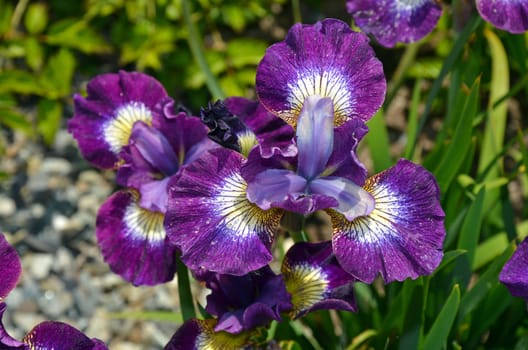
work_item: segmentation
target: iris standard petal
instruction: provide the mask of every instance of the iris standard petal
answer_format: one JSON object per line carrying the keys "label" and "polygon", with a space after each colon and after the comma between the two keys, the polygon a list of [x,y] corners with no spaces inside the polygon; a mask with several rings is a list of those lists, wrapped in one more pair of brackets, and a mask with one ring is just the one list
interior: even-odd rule
{"label": "iris standard petal", "polygon": [[431,32],[436,25],[442,13],[442,8],[438,0],[347,0],[347,10],[352,16],[356,25],[364,32],[368,34],[372,34],[381,45],[388,47],[394,47],[398,42],[409,43],[414,42],[419,40]]}
{"label": "iris standard petal", "polygon": [[381,62],[374,57],[374,52],[368,43],[368,38],[364,34],[352,31],[346,23],[333,19],[326,19],[313,25],[296,24],[291,28],[283,42],[277,43],[268,48],[257,68],[256,89],[260,102],[269,110],[294,127],[297,123],[297,119],[307,96],[316,95],[332,98],[335,115],[334,124],[339,125],[350,119],[368,120],[380,107],[385,97],[386,83]]}
{"label": "iris standard petal", "polygon": [[293,317],[298,318],[311,311],[323,309],[337,309],[349,311],[357,311],[353,291],[353,283],[356,279],[341,268],[332,251],[331,241],[316,243],[301,242],[294,245],[289,249],[283,261],[281,270],[284,276],[288,292],[292,295],[293,308],[291,312]]}
{"label": "iris standard petal", "polygon": [[401,281],[409,277],[414,279],[421,275],[430,274],[439,264],[443,256],[442,245],[445,237],[444,214],[439,201],[439,188],[432,174],[420,166],[402,159],[393,167],[368,179],[363,188],[370,193],[375,201],[375,207],[369,215],[360,217],[350,221],[335,210],[327,210],[331,217],[334,232],[333,241],[333,248],[338,261],[345,270],[361,281],[371,283],[379,273],[386,283],[396,280]]}
{"label": "iris standard petal", "polygon": [[519,34],[528,30],[528,0],[476,0],[477,9],[482,17],[496,27],[514,34]]}
{"label": "iris standard petal", "polygon": [[154,119],[162,117],[153,111],[157,104],[168,98],[163,86],[153,78],[142,73],[121,71],[117,74],[103,74],[96,77],[89,82],[87,88],[88,96],[74,95],[74,117],[68,121],[68,129],[77,141],[81,152],[86,159],[96,166],[103,168],[112,168],[118,160],[117,156],[120,151],[128,142],[135,121],[142,121],[151,125]]}
{"label": "iris standard petal", "polygon": [[246,193],[247,184],[240,174],[240,168],[244,160],[239,153],[226,149],[214,149],[209,151],[182,170],[181,176],[169,186],[169,202],[165,222],[165,226],[171,241],[182,250],[182,262],[193,270],[205,270],[236,275],[242,275],[268,264],[272,258],[270,248],[283,211],[277,209],[263,210],[256,205],[248,201]]}
{"label": "iris standard petal", "polygon": [[273,204],[280,205],[276,202],[285,202],[289,197],[297,198],[304,195],[307,182],[305,178],[298,175],[290,170],[282,169],[268,169],[258,174],[248,186],[247,189],[247,197],[250,202],[254,203],[264,210],[267,210],[271,208]]}
{"label": "iris standard petal", "polygon": [[499,281],[506,285],[512,295],[516,297],[524,298],[527,303],[528,301],[528,238],[525,238],[517,248],[510,259],[505,264],[499,276]]}
{"label": "iris standard petal", "polygon": [[300,114],[296,131],[298,150],[298,158],[297,173],[308,180],[310,180],[322,173],[332,152],[334,140],[334,134],[333,130],[334,126],[334,112],[331,98],[322,98],[318,96],[308,96],[305,100]]}
{"label": "iris standard petal", "polygon": [[164,349],[167,350],[239,350],[250,344],[250,337],[254,334],[250,333],[231,334],[226,332],[215,332],[214,328],[217,320],[211,319],[202,320],[192,319],[183,324],[172,337]]}
{"label": "iris standard petal", "polygon": [[1,278],[0,287],[0,301],[2,301],[16,285],[19,279],[21,272],[21,266],[20,259],[15,249],[9,244],[4,236],[4,234],[0,232],[0,274]]}
{"label": "iris standard petal", "polygon": [[135,285],[153,285],[170,281],[174,276],[176,269],[176,247],[169,243],[163,224],[164,215],[159,212],[149,211],[139,206],[140,195],[137,191],[131,189],[119,191],[115,193],[103,203],[99,210],[96,223],[96,232],[98,243],[105,261],[109,264],[112,271]]}

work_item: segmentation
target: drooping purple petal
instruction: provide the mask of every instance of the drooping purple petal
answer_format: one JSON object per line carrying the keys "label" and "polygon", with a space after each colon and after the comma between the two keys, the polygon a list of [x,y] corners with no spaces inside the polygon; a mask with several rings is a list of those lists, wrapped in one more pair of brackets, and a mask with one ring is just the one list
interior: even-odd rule
{"label": "drooping purple petal", "polygon": [[374,200],[370,194],[362,188],[351,181],[344,178],[336,177],[327,177],[323,178],[319,178],[312,181],[309,186],[312,193],[329,196],[336,199],[339,205],[334,209],[344,215],[349,221],[361,216],[369,215],[374,208]]}
{"label": "drooping purple petal", "polygon": [[363,188],[370,193],[375,201],[375,207],[368,216],[359,217],[351,221],[347,220],[343,215],[333,210],[327,210],[331,217],[334,231],[333,248],[338,261],[345,270],[361,281],[371,283],[379,273],[386,283],[396,280],[401,281],[409,277],[414,279],[421,275],[430,274],[439,264],[443,255],[442,246],[445,235],[444,214],[439,201],[439,188],[432,174],[420,166],[402,159],[393,167],[368,179]]}
{"label": "drooping purple petal", "polygon": [[272,209],[265,211],[248,201],[246,194],[247,184],[240,174],[240,168],[244,160],[239,153],[226,149],[214,149],[209,151],[182,170],[181,176],[175,181],[171,181],[169,192],[169,202],[165,222],[166,229],[172,243],[182,250],[182,260],[191,270],[209,270],[214,272],[237,275],[242,275],[268,264],[272,258],[270,248],[282,214],[282,210]]}
{"label": "drooping purple petal", "polygon": [[11,337],[7,332],[3,325],[2,318],[7,306],[4,302],[0,302],[0,349],[10,350],[21,349],[26,350],[27,346],[23,343]]}
{"label": "drooping purple petal", "polygon": [[339,264],[332,251],[331,241],[317,243],[300,242],[294,245],[289,249],[283,261],[282,270],[288,291],[292,296],[293,308],[291,312],[294,318],[298,318],[309,312],[322,309],[336,309],[350,311],[357,311],[353,291],[354,277],[344,271]]}
{"label": "drooping purple petal", "polygon": [[162,85],[155,79],[142,73],[120,71],[119,74],[102,74],[89,81],[87,88],[87,98],[80,95],[74,95],[74,105],[75,109],[73,118],[68,121],[68,129],[77,141],[82,154],[89,161],[96,166],[103,168],[113,168],[118,160],[118,155],[123,146],[127,145],[133,125],[137,121],[142,121],[151,125],[155,119],[162,118],[155,110],[157,104],[167,101],[168,97]]}
{"label": "drooping purple petal", "polygon": [[63,322],[51,321],[47,321],[39,324],[35,327],[24,337],[23,342],[29,346],[29,349],[65,349],[88,350],[106,350],[108,349],[104,343],[100,340],[95,338],[91,339],[75,328]]}
{"label": "drooping purple petal", "polygon": [[513,296],[524,298],[527,303],[528,301],[528,238],[525,238],[517,248],[510,259],[505,264],[499,276],[499,281],[507,286],[508,289]]}
{"label": "drooping purple petal", "polygon": [[298,124],[296,130],[298,150],[298,158],[297,173],[307,179],[310,180],[321,174],[325,168],[333,149],[334,137],[333,127],[334,112],[331,98],[322,98],[318,96],[307,96],[299,116]]}
{"label": "drooping purple petal", "polygon": [[368,39],[364,34],[352,31],[346,23],[333,19],[326,19],[313,25],[296,24],[290,30],[285,40],[270,47],[257,68],[256,89],[260,102],[269,110],[294,127],[297,123],[297,119],[307,96],[331,97],[335,114],[334,125],[340,125],[350,119],[368,120],[379,108],[384,100],[386,83],[381,62],[375,58],[373,50],[368,43]]}
{"label": "drooping purple petal", "polygon": [[0,301],[2,301],[16,285],[19,279],[21,272],[21,266],[20,259],[15,249],[9,244],[4,236],[4,234],[0,232],[0,281]]}
{"label": "drooping purple petal", "polygon": [[519,34],[528,30],[528,0],[476,0],[477,9],[482,17],[496,27],[514,34]]}
{"label": "drooping purple petal", "polygon": [[21,342],[11,337],[6,331],[2,323],[3,315],[7,307],[3,301],[0,305],[0,348],[3,350],[37,350],[54,349],[61,350],[65,349],[86,350],[107,350],[106,345],[100,340],[95,338],[91,339],[75,328],[63,322],[51,321],[46,321],[41,323],[36,326],[26,335]]}
{"label": "drooping purple petal", "polygon": [[206,311],[210,314],[219,317],[218,322],[215,327],[215,331],[226,331],[230,333],[239,333],[245,330],[251,330],[257,327],[265,326],[272,320],[281,321],[280,313],[291,309],[291,296],[287,293],[283,277],[274,274],[268,265],[258,270],[242,276],[236,276],[220,274],[213,274],[206,280],[206,286],[212,291],[207,297]]}
{"label": "drooping purple petal", "polygon": [[214,328],[217,320],[211,319],[202,320],[192,319],[187,321],[178,329],[164,349],[167,350],[239,350],[250,344],[250,338],[252,333],[248,332],[237,334],[232,334],[225,332],[215,332]]}
{"label": "drooping purple petal", "polygon": [[368,34],[372,34],[380,44],[387,47],[391,47],[395,46],[397,42],[409,43],[417,41],[421,39],[432,31],[439,19],[442,13],[442,8],[439,2],[435,0],[347,0],[347,10],[352,16],[356,25],[364,32]]}
{"label": "drooping purple petal", "polygon": [[241,97],[230,97],[225,100],[224,103],[230,112],[239,117],[244,124],[256,135],[259,145],[261,156],[264,158],[270,158],[275,154],[279,154],[286,157],[291,157],[297,155],[297,149],[294,142],[295,134],[294,129],[282,120],[265,109],[261,103],[255,101],[251,101]]}
{"label": "drooping purple petal", "polygon": [[176,269],[176,247],[169,242],[163,224],[164,215],[159,212],[150,211],[139,206],[139,192],[129,189],[114,193],[99,209],[96,224],[96,232],[98,243],[105,261],[109,264],[112,271],[135,285],[153,285],[170,281],[174,276]]}
{"label": "drooping purple petal", "polygon": [[284,202],[291,198],[298,198],[303,196],[307,183],[306,179],[298,175],[293,171],[284,169],[268,169],[258,174],[247,188],[247,197],[250,202],[254,203],[264,210],[268,210],[273,206],[281,206],[280,202]]}

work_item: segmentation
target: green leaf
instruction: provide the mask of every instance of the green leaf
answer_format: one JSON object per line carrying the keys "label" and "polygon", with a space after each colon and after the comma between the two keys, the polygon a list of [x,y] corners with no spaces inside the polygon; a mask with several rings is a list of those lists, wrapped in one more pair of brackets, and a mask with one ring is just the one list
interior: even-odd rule
{"label": "green leaf", "polygon": [[[494,160],[501,153],[504,142],[507,114],[507,103],[505,101],[494,107],[495,102],[508,93],[509,87],[509,67],[508,58],[500,40],[494,32],[489,29],[484,29],[484,35],[488,42],[490,50],[492,65],[490,88],[490,96],[488,106],[488,118],[486,122],[481,151],[478,170],[480,174],[491,164],[493,165],[484,178],[485,181],[494,180],[502,173],[502,163]],[[497,202],[499,195],[499,190],[489,192],[485,199],[485,208],[489,208],[493,203]]]}
{"label": "green leaf", "polygon": [[26,55],[25,53],[25,58],[28,65],[31,69],[35,71],[39,71],[43,65],[44,57],[44,51],[42,46],[38,40],[34,37],[28,37],[24,40]]}
{"label": "green leaf", "polygon": [[442,59],[435,58],[433,59],[422,59],[413,63],[413,65],[408,69],[407,74],[408,76],[416,78],[420,78],[435,79],[440,73],[442,67],[443,61]]}
{"label": "green leaf", "polygon": [[37,129],[42,136],[44,141],[47,145],[51,145],[55,139],[55,135],[57,131],[60,127],[62,114],[62,103],[54,100],[44,99],[39,101],[37,111],[38,109],[37,120]]}
{"label": "green leaf", "polygon": [[479,80],[474,82],[460,115],[458,124],[457,124],[453,138],[449,144],[443,147],[443,156],[437,168],[432,172],[436,175],[440,189],[447,190],[455,177],[467,154],[471,146],[472,128],[472,122],[477,113],[479,97]]}
{"label": "green leaf", "polygon": [[53,99],[70,95],[71,93],[71,83],[76,61],[69,49],[61,48],[57,53],[50,58],[47,65],[44,70],[40,80],[42,86],[46,87],[47,91],[46,96]]}
{"label": "green leaf", "polygon": [[48,44],[76,49],[82,52],[90,54],[100,54],[109,53],[113,50],[102,37],[90,27],[88,27],[86,22],[75,19],[65,19],[55,23],[51,26],[45,39]]}
{"label": "green leaf", "polygon": [[[240,68],[244,66],[251,65],[256,66],[260,61],[264,55],[266,49],[268,45],[265,42],[253,39],[243,38],[237,38],[239,39],[234,39],[227,44],[227,50],[226,52],[232,66],[236,68]],[[255,78],[253,76],[253,83]]]}
{"label": "green leaf", "polygon": [[14,130],[17,130],[23,132],[28,135],[31,135],[32,131],[32,124],[28,121],[26,116],[12,109],[6,109],[0,108],[0,123]]}
{"label": "green leaf", "polygon": [[20,93],[21,94],[38,94],[40,95],[45,93],[44,88],[43,90],[38,81],[36,76],[29,72],[20,70],[9,70],[0,73],[0,94],[8,92]]}
{"label": "green leaf", "polygon": [[47,8],[46,4],[42,3],[33,3],[28,6],[24,20],[25,27],[29,33],[33,34],[37,34],[42,32],[46,28],[48,20]]}
{"label": "green leaf", "polygon": [[425,338],[422,349],[427,350],[431,350],[442,349],[446,346],[448,339],[447,339],[456,316],[458,310],[460,299],[460,293],[459,286],[455,284],[446,302]]}
{"label": "green leaf", "polygon": [[232,28],[236,32],[240,32],[244,29],[246,25],[246,21],[243,10],[241,6],[233,5],[225,5],[221,7],[221,11],[224,22]]}
{"label": "green leaf", "polygon": [[460,249],[466,250],[469,264],[471,267],[473,264],[475,251],[480,236],[480,232],[483,216],[483,202],[486,191],[484,187],[480,189],[480,190],[469,208],[468,212],[461,227],[457,248]]}
{"label": "green leaf", "polygon": [[13,4],[7,1],[0,0],[0,34],[4,34],[8,32],[10,30],[11,20],[13,13],[14,8]]}
{"label": "green leaf", "polygon": [[477,246],[474,257],[472,269],[476,270],[482,267],[493,260],[503,252],[507,248],[508,244],[508,238],[505,232],[499,233],[492,236],[482,243]]}
{"label": "green leaf", "polygon": [[392,166],[393,162],[390,154],[389,139],[384,119],[384,113],[381,108],[368,122],[369,131],[365,138],[369,148],[374,164],[375,172],[378,173]]}

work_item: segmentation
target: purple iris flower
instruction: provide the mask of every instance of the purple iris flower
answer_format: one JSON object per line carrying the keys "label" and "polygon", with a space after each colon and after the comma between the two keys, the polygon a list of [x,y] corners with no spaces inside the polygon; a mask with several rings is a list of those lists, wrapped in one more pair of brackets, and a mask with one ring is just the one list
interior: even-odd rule
{"label": "purple iris flower", "polygon": [[211,289],[211,293],[207,297],[206,311],[210,314],[219,318],[214,331],[225,331],[231,333],[239,333],[268,325],[272,320],[281,321],[280,313],[291,309],[292,305],[290,301],[291,297],[288,293],[282,275],[275,275],[269,266],[265,267],[242,276],[238,276],[210,273],[205,276],[207,288]]}
{"label": "purple iris flower", "polygon": [[436,25],[442,13],[442,8],[440,4],[437,0],[347,0],[347,10],[352,16],[356,25],[364,32],[368,34],[372,34],[381,45],[388,47],[394,47],[397,42],[409,43],[417,41],[421,39],[431,32]]}
{"label": "purple iris flower", "polygon": [[524,298],[527,303],[528,301],[528,276],[527,272],[528,268],[528,238],[525,238],[518,247],[510,259],[504,266],[499,276],[499,281],[506,285],[512,295],[518,297]]}
{"label": "purple iris flower", "polygon": [[8,306],[2,301],[15,286],[21,274],[21,266],[19,257],[14,248],[10,246],[2,233],[0,233],[0,275],[2,279],[0,283],[0,348],[8,350],[55,349],[103,350],[108,349],[103,342],[98,339],[91,339],[75,328],[62,322],[50,321],[43,322],[34,327],[32,331],[27,334],[21,342],[9,336],[2,323],[3,315]]}
{"label": "purple iris flower", "polygon": [[250,344],[250,338],[255,334],[252,332],[244,332],[237,334],[233,334],[222,331],[218,332],[214,330],[217,321],[213,319],[200,320],[196,319],[191,319],[183,324],[174,334],[164,349],[169,350],[237,350],[243,349]]}
{"label": "purple iris flower", "polygon": [[339,264],[349,273],[362,282],[371,283],[379,273],[386,283],[429,274],[440,264],[443,254],[442,248],[445,236],[444,215],[439,199],[439,188],[433,175],[424,168],[402,158],[396,165],[367,179],[363,187],[372,197],[375,203],[372,211],[367,215],[350,220],[336,210],[328,209],[333,227],[332,247]]}
{"label": "purple iris flower", "polygon": [[476,0],[477,9],[483,19],[489,22],[494,26],[500,29],[516,34],[522,33],[528,30],[528,0]]}
{"label": "purple iris flower", "polygon": [[75,96],[75,113],[69,124],[69,129],[76,139],[84,156],[95,165],[106,168],[112,167],[117,170],[116,182],[126,188],[117,192],[107,199],[98,212],[96,227],[96,235],[104,258],[114,272],[136,285],[152,285],[172,280],[176,267],[176,247],[168,240],[163,224],[168,198],[167,194],[169,180],[180,175],[180,170],[206,150],[217,146],[207,138],[208,129],[196,117],[188,116],[185,112],[175,113],[173,100],[168,97],[159,82],[145,74],[121,72],[117,74],[103,74],[88,82],[88,97]]}
{"label": "purple iris flower", "polygon": [[359,141],[367,131],[362,121],[351,120],[337,129],[334,138],[334,111],[331,99],[317,96],[307,96],[298,119],[297,130],[297,143],[298,153],[297,157],[279,157],[264,159],[256,152],[252,152],[241,172],[248,183],[248,199],[264,210],[274,207],[278,207],[301,214],[306,215],[318,210],[334,207],[350,219],[367,214],[372,210],[374,204],[370,194],[361,188],[366,176],[366,170],[356,157],[355,150]]}
{"label": "purple iris flower", "polygon": [[121,71],[117,74],[101,74],[90,81],[87,86],[87,97],[76,94],[74,98],[74,104],[75,110],[73,118],[68,121],[68,129],[77,141],[81,152],[86,159],[96,166],[107,169],[115,167],[119,159],[119,154],[122,148],[128,144],[132,128],[136,121],[142,121],[151,125],[164,116],[159,115],[158,105],[170,98],[161,84],[153,78],[142,73]]}
{"label": "purple iris flower", "polygon": [[294,318],[298,318],[309,312],[322,309],[336,309],[348,311],[357,311],[354,296],[353,282],[357,280],[345,271],[340,266],[332,250],[331,241],[316,243],[299,242],[291,247],[284,258],[281,270],[284,276],[287,290],[292,296],[293,309],[291,313]]}
{"label": "purple iris flower", "polygon": [[165,220],[165,227],[171,242],[182,251],[181,259],[192,271],[210,271],[224,274],[243,275],[267,265],[272,259],[271,247],[283,210],[277,209],[263,210],[247,199],[247,183],[241,173],[241,168],[247,161],[244,155],[251,150],[264,158],[271,158],[275,156],[294,156],[297,151],[293,139],[295,135],[292,127],[266,110],[261,104],[241,98],[234,97],[211,106],[202,112],[202,118],[211,128],[212,138],[229,147],[209,150],[195,161],[184,168],[180,176],[170,181],[168,208]]}
{"label": "purple iris flower", "polygon": [[169,202],[164,224],[170,241],[182,251],[181,259],[192,271],[210,271],[224,274],[243,275],[267,265],[272,259],[271,246],[283,211],[276,208],[264,210],[247,200],[247,184],[240,172],[241,166],[247,161],[239,152],[223,148],[208,151],[198,159],[183,169],[180,176],[169,183]]}
{"label": "purple iris flower", "polygon": [[256,90],[260,102],[270,111],[295,127],[306,97],[311,96],[328,97],[332,99],[335,116],[333,121],[336,127],[351,119],[366,121],[379,109],[384,99],[386,88],[386,82],[381,62],[376,58],[366,35],[352,31],[347,23],[334,19],[325,19],[313,25],[295,24],[289,31],[284,41],[275,44],[268,48],[257,68],[256,81]]}

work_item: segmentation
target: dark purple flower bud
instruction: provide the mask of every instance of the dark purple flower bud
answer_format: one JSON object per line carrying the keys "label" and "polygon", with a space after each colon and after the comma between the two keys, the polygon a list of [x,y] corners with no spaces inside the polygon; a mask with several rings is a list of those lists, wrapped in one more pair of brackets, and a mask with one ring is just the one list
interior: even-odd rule
{"label": "dark purple flower bud", "polygon": [[219,318],[214,331],[225,331],[231,333],[238,333],[267,325],[272,320],[281,321],[280,313],[291,309],[292,305],[290,301],[291,297],[287,292],[282,275],[275,275],[269,267],[265,267],[242,276],[237,276],[221,274],[210,274],[206,281],[207,288],[211,289],[211,293],[207,297],[206,311]]}

